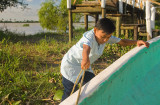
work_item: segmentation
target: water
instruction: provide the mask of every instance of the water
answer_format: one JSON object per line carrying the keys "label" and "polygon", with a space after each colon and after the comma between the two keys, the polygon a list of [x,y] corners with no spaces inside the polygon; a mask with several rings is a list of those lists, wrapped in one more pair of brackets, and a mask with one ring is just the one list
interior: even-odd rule
{"label": "water", "polygon": [[[24,35],[33,35],[37,33],[52,32],[56,32],[56,30],[50,31],[46,29],[43,29],[40,25],[40,23],[0,23],[0,29],[5,30],[9,30],[9,31]],[[83,28],[84,28],[84,23],[75,23],[72,25],[76,28],[74,29]],[[89,26],[90,27],[94,27],[94,23],[89,23],[88,27]],[[25,24],[29,24],[29,26],[27,27],[22,26]]]}

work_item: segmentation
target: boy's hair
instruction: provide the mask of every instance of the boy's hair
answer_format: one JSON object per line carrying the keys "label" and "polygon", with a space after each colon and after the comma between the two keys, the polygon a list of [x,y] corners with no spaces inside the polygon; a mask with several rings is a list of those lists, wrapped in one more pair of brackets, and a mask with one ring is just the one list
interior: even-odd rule
{"label": "boy's hair", "polygon": [[110,34],[114,32],[115,30],[115,26],[111,20],[107,18],[103,18],[99,20],[98,20],[95,26],[97,29],[102,30],[105,32],[107,33],[105,34]]}

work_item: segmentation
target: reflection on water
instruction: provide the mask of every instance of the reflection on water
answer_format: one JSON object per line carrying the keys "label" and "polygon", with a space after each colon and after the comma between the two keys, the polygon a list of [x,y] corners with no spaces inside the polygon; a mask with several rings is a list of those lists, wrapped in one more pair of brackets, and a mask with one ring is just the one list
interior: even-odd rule
{"label": "reflection on water", "polygon": [[[37,33],[50,32],[56,32],[56,30],[52,31],[47,30],[42,28],[40,25],[40,23],[0,23],[0,29],[4,30],[8,30],[12,32],[19,33],[23,35],[33,35]],[[74,28],[76,29],[80,28],[84,28],[84,23],[73,23]],[[89,23],[89,27],[92,27],[90,28],[94,27],[94,23]],[[29,24],[29,26],[27,27],[22,26],[25,24]]]}

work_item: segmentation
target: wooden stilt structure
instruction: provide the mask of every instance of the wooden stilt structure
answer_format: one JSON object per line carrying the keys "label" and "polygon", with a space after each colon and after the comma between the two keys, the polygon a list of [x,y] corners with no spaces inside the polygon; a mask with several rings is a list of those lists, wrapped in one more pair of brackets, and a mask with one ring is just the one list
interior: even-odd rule
{"label": "wooden stilt structure", "polygon": [[[102,18],[108,17],[115,21],[116,21],[116,35],[118,38],[121,33],[121,29],[124,30],[125,34],[125,37],[128,38],[128,30],[134,30],[134,33],[133,38],[136,39],[138,38],[139,31],[141,26],[145,26],[146,21],[145,18],[145,9],[143,9],[147,7],[144,7],[145,3],[144,0],[125,0],[127,1],[121,0],[101,0],[91,1],[85,0],[80,4],[76,3],[76,0],[74,0],[74,2],[72,6],[71,4],[71,0],[67,0],[67,6],[69,13],[68,12],[69,22],[69,39],[70,43],[72,38],[73,37],[72,26],[72,13],[84,13],[85,30],[87,31],[88,29],[88,16],[92,16],[95,17],[95,25],[98,20],[100,13],[102,16]],[[123,26],[120,24],[130,24],[130,26]],[[149,35],[148,38],[149,39],[150,39]],[[148,28],[145,29],[149,30]],[[152,33],[151,30],[150,32]],[[149,24],[148,22],[147,24]]]}

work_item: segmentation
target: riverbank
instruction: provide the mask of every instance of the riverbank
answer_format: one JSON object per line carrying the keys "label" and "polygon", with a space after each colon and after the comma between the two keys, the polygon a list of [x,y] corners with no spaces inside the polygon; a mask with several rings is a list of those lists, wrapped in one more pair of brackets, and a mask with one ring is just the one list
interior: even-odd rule
{"label": "riverbank", "polygon": [[[74,38],[72,43],[68,43],[68,36],[56,33],[42,33],[30,36],[19,36],[15,33],[7,32],[0,31],[0,86],[1,84],[0,91],[0,103],[3,105],[10,103],[13,104],[18,103],[23,104],[27,104],[42,105],[47,103],[52,104],[58,105],[60,97],[59,95],[54,95],[57,94],[62,93],[63,87],[61,82],[62,80],[60,72],[60,66],[61,60],[64,55],[72,45],[73,45],[80,39],[82,35],[85,31],[84,29],[75,29],[74,32]],[[115,44],[111,45],[107,44],[103,54],[92,66],[93,69],[96,75],[108,66],[121,56],[134,47],[135,46],[129,47],[121,47]]]}

